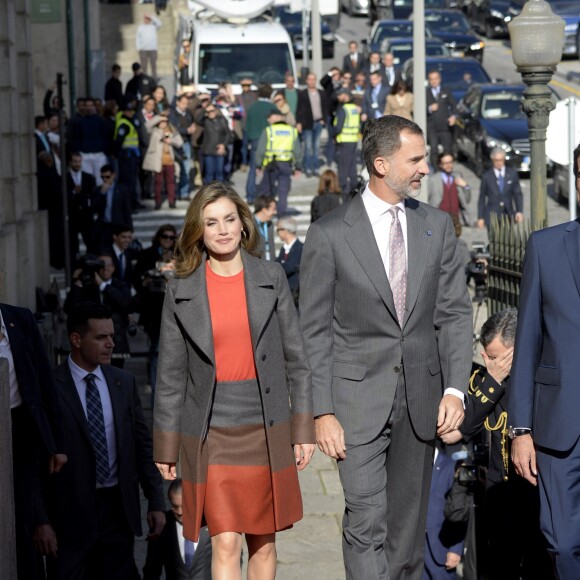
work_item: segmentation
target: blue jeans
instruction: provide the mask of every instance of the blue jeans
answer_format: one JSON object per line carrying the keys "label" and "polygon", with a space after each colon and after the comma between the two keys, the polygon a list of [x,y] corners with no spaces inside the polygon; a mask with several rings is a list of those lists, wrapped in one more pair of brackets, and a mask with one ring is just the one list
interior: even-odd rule
{"label": "blue jeans", "polygon": [[247,132],[244,128],[243,135],[241,147],[241,165],[248,165],[249,159],[249,151],[248,147],[249,143]]}
{"label": "blue jeans", "polygon": [[253,203],[254,199],[256,195],[256,152],[259,140],[250,140],[249,143],[250,148],[249,153],[249,168],[247,180],[246,185],[246,195],[248,203]]}
{"label": "blue jeans", "polygon": [[304,146],[304,169],[306,173],[312,173],[318,170],[319,164],[318,159],[320,138],[323,127],[322,123],[318,122],[315,122],[312,129],[304,130],[301,133]]}
{"label": "blue jeans", "polygon": [[189,197],[190,189],[190,174],[192,166],[191,151],[191,144],[188,142],[183,144],[182,150],[184,159],[179,161],[180,171],[180,178],[178,186],[178,192],[177,199],[186,199]]}
{"label": "blue jeans", "polygon": [[204,185],[212,181],[216,181],[223,182],[224,178],[224,170],[225,158],[221,155],[203,155],[203,173],[204,171],[203,179]]}

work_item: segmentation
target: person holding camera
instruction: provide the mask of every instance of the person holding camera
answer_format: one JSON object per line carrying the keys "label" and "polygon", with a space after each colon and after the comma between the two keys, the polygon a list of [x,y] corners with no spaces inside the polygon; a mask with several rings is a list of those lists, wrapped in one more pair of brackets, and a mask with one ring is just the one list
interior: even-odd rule
{"label": "person holding camera", "polygon": [[129,311],[131,299],[131,292],[129,284],[114,277],[115,268],[113,257],[109,254],[103,253],[97,257],[86,255],[81,259],[79,267],[73,272],[71,288],[67,296],[64,307],[67,315],[75,304],[87,302],[102,304],[110,308],[115,329],[113,354],[111,364],[122,369],[124,365],[124,359],[128,357],[130,352],[128,337],[128,333],[134,334],[136,329],[129,322]]}
{"label": "person holding camera", "polygon": [[180,149],[183,145],[183,138],[175,128],[169,124],[168,118],[169,114],[164,111],[152,121],[153,128],[151,134],[148,148],[143,163],[143,169],[154,173],[154,186],[155,210],[160,210],[162,203],[162,191],[164,185],[170,209],[176,208],[175,177],[175,149]]}
{"label": "person holding camera", "polygon": [[477,370],[471,377],[466,404],[465,419],[460,428],[441,437],[446,444],[456,443],[463,438],[472,438],[484,428],[491,434],[491,441],[486,486],[485,506],[487,546],[488,551],[485,560],[489,565],[489,572],[494,579],[534,578],[543,579],[552,577],[551,564],[546,543],[539,528],[539,491],[516,475],[513,464],[509,457],[509,446],[507,404],[510,387],[510,374],[513,360],[515,336],[517,324],[517,309],[508,308],[491,316],[482,326],[480,340],[483,349],[481,353],[486,367]]}
{"label": "person holding camera", "polygon": [[214,103],[210,103],[196,118],[196,124],[203,126],[203,140],[201,146],[201,150],[203,157],[203,183],[206,184],[212,181],[224,182],[224,168],[229,145],[231,141],[231,132],[226,119],[218,110]]}

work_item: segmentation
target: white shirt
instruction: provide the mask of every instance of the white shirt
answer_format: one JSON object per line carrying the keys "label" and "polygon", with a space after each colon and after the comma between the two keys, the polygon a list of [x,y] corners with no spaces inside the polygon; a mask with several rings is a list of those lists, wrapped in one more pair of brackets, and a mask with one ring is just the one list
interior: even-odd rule
{"label": "white shirt", "polygon": [[[389,278],[390,263],[389,248],[389,240],[392,217],[388,210],[395,206],[382,200],[371,191],[368,182],[362,194],[362,200],[370,221],[378,248],[386,271],[387,278]],[[408,264],[408,248],[406,210],[404,200],[395,205],[403,210],[398,212],[398,216],[401,227],[404,241],[407,264]],[[444,390],[444,395],[452,394],[464,401],[464,396],[462,392],[452,387],[449,387]]]}
{"label": "white shirt", "polygon": [[504,177],[505,179],[505,167],[504,167],[500,169],[495,169],[494,167],[494,171],[496,179],[497,180],[499,180],[500,176]]}
{"label": "white shirt", "polygon": [[161,21],[154,16],[151,16],[151,23],[143,23],[138,26],[136,36],[136,47],[138,51],[157,51],[158,47],[157,36],[157,29],[161,27]]}
{"label": "white shirt", "polygon": [[286,254],[288,254],[293,246],[297,240],[297,238],[295,238],[289,243],[285,243],[283,244],[283,248]]}
{"label": "white shirt", "polygon": [[82,171],[73,171],[72,169],[68,169],[75,186],[81,186],[82,180]]}
{"label": "white shirt", "polygon": [[[103,374],[100,366],[91,372],[96,376],[96,384],[100,397],[103,410],[103,414],[109,460],[110,474],[107,480],[101,484],[96,483],[96,488],[111,487],[118,484],[117,470],[118,472],[117,462],[116,436],[112,406],[110,395],[106,380]],[[89,372],[76,365],[69,354],[68,363],[69,367],[85,416],[87,416],[87,411],[86,394],[87,386],[85,378]]]}
{"label": "white shirt", "polygon": [[0,313],[0,332],[5,336],[0,342],[0,357],[6,358],[8,361],[9,382],[10,394],[10,408],[12,409],[21,405],[23,401],[19,389],[15,370],[13,357],[6,327],[1,312]]}
{"label": "white shirt", "polygon": [[[185,539],[183,535],[183,526],[180,522],[176,520],[176,529],[179,549],[182,561],[185,563],[185,558],[184,545]],[[193,542],[194,546],[194,554],[198,546],[198,542]]]}

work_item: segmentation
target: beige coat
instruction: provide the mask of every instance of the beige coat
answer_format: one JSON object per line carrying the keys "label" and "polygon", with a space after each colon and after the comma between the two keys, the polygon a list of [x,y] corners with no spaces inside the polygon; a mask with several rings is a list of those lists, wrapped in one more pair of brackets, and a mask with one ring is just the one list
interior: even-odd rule
{"label": "beige coat", "polygon": [[160,173],[162,169],[163,141],[164,132],[172,132],[170,151],[171,158],[175,161],[174,149],[183,147],[183,140],[181,136],[173,127],[169,126],[163,131],[157,124],[151,131],[150,143],[145,155],[142,168],[147,171],[151,171],[156,173]]}
{"label": "beige coat", "polygon": [[386,105],[384,113],[388,115],[396,115],[413,121],[413,93],[408,92],[404,94],[404,97],[401,104],[396,95],[388,95],[387,98]]}

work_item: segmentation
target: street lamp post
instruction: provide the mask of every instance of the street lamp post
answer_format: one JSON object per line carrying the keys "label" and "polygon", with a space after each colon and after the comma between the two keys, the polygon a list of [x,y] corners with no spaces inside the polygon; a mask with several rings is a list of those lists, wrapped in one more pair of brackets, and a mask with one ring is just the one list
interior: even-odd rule
{"label": "street lamp post", "polygon": [[543,0],[528,0],[520,14],[509,23],[513,60],[525,84],[523,108],[528,117],[529,136],[531,149],[531,172],[530,176],[531,194],[531,222],[533,231],[547,226],[547,192],[545,152],[546,131],[549,121],[549,115],[554,106],[548,84],[562,56],[565,23],[563,19],[554,15],[548,3]]}

